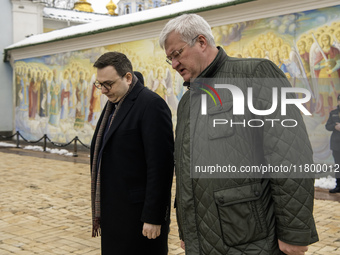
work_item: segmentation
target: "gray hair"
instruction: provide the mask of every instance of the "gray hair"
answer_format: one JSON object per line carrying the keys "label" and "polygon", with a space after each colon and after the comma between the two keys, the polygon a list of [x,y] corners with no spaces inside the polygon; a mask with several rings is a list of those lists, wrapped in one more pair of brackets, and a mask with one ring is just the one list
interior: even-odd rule
{"label": "gray hair", "polygon": [[159,39],[160,48],[164,49],[166,41],[170,33],[174,31],[180,35],[182,40],[187,43],[191,46],[196,42],[192,41],[195,37],[199,35],[203,35],[207,40],[208,45],[215,46],[215,41],[211,29],[210,25],[200,16],[196,14],[184,14],[180,16],[170,20],[165,26],[161,32]]}

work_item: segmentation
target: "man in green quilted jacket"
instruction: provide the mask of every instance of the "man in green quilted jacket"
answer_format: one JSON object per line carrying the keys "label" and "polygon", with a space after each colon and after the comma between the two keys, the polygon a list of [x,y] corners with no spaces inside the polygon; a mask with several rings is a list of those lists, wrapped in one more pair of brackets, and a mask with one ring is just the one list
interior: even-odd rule
{"label": "man in green quilted jacket", "polygon": [[[318,237],[313,216],[314,186],[314,177],[306,174],[308,167],[313,165],[312,149],[300,111],[308,115],[302,105],[295,101],[290,84],[281,70],[268,59],[239,59],[229,57],[222,48],[216,47],[210,26],[203,18],[195,14],[185,14],[169,21],[162,30],[159,41],[166,54],[166,60],[183,78],[189,89],[183,96],[178,106],[175,147],[176,197],[175,203],[182,249],[189,255],[259,254],[263,255],[290,254],[304,254],[308,249],[308,245],[318,241]],[[276,101],[282,97],[286,102],[283,106]],[[248,99],[248,106],[244,99]]]}

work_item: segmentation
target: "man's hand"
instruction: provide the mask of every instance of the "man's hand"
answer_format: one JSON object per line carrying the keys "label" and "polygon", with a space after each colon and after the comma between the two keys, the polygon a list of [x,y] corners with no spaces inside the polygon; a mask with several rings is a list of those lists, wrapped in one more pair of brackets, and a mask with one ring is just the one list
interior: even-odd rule
{"label": "man's hand", "polygon": [[304,255],[306,251],[307,253],[308,247],[309,246],[301,246],[288,244],[279,240],[278,239],[279,248],[281,251],[288,255]]}
{"label": "man's hand", "polygon": [[157,225],[146,223],[144,223],[142,232],[143,236],[147,237],[149,239],[154,239],[158,237],[160,235],[161,231],[161,225]]}
{"label": "man's hand", "polygon": [[180,245],[183,250],[185,250],[185,243],[182,239]]}
{"label": "man's hand", "polygon": [[336,122],[335,130],[336,129],[338,131],[340,131],[340,123]]}

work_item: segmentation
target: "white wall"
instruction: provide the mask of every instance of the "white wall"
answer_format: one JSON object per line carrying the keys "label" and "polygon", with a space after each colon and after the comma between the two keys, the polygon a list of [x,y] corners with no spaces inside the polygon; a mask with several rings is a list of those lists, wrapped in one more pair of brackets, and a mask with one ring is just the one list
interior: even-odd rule
{"label": "white wall", "polygon": [[44,5],[39,3],[25,0],[11,0],[13,5],[12,13],[13,27],[13,43],[17,42],[24,39],[28,36],[43,33],[43,11]]}
{"label": "white wall", "polygon": [[[1,3],[0,28],[1,37],[0,38],[0,49],[2,53],[5,48],[12,44],[25,38],[26,35],[42,33],[43,27],[42,10],[44,5],[25,0],[2,0]],[[3,55],[1,53],[0,68],[0,75],[1,79],[0,88],[0,134],[7,135],[13,131],[14,131],[14,111],[13,113],[16,92],[15,91],[13,72],[12,68],[9,62],[3,62]]]}
{"label": "white wall", "polygon": [[55,30],[62,29],[67,27],[74,26],[82,24],[82,23],[77,22],[73,22],[61,20],[58,20],[45,18],[43,19],[44,29],[50,29]]}
{"label": "white wall", "polygon": [[[1,79],[0,88],[0,134],[6,134],[7,132],[11,132],[14,126],[13,123],[13,108],[12,77],[12,69],[9,62],[3,62],[3,54],[1,54],[0,67],[0,75]],[[2,1],[1,7],[0,24],[7,24],[0,26],[0,49],[3,53],[3,49],[13,43],[12,36],[12,5],[10,1],[10,0]]]}

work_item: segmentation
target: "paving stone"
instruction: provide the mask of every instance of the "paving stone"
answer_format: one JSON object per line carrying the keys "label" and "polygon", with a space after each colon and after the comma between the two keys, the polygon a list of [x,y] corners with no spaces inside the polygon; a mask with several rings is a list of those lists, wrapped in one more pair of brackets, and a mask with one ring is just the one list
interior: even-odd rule
{"label": "paving stone", "polygon": [[[36,152],[31,154],[35,156],[19,155],[11,153],[5,153],[3,149],[0,153],[0,172],[1,176],[0,183],[1,188],[0,199],[0,254],[33,255],[37,254],[46,255],[65,254],[100,255],[100,238],[91,238],[90,177],[89,165],[85,164],[38,157]],[[321,254],[326,255],[340,254],[340,203],[332,200],[315,200],[314,213],[318,231],[320,236],[320,241],[310,246],[307,254]],[[169,238],[169,255],[184,255],[184,251],[180,247],[175,210],[171,211],[171,222]],[[174,199],[175,189],[175,183],[173,186],[172,199]]]}

